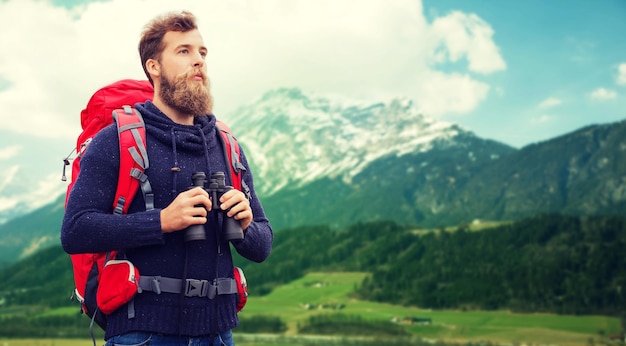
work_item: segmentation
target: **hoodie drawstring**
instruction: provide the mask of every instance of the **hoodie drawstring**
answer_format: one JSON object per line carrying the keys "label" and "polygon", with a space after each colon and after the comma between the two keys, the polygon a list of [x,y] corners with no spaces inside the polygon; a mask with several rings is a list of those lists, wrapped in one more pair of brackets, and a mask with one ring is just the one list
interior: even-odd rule
{"label": "hoodie drawstring", "polygon": [[211,172],[210,166],[209,149],[207,143],[206,137],[203,130],[198,125],[198,129],[202,138],[202,140],[204,148],[204,153],[207,166],[207,174],[210,174]]}
{"label": "hoodie drawstring", "polygon": [[[173,173],[177,173],[181,170],[179,166],[177,154],[177,149],[175,133],[174,127],[170,129],[171,134],[171,138],[173,151],[174,164],[171,170]],[[176,174],[172,174],[172,192],[173,196],[176,196],[177,190],[177,183]]]}

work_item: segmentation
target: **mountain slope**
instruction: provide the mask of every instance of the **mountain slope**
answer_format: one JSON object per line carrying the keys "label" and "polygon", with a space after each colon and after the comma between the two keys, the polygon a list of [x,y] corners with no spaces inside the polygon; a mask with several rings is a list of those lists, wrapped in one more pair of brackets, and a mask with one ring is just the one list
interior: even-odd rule
{"label": "mountain slope", "polygon": [[498,219],[515,219],[541,212],[562,212],[580,215],[607,214],[622,214],[626,212],[626,162],[624,158],[626,154],[626,121],[610,124],[589,126],[569,134],[544,142],[528,146],[489,165],[472,179],[462,193],[463,198],[468,199],[474,196],[480,196],[481,203],[472,203],[471,212],[483,218]]}
{"label": "mountain slope", "polygon": [[267,93],[251,104],[239,109],[229,118],[230,125],[237,134],[245,149],[255,175],[255,186],[263,200],[273,225],[278,229],[315,223],[326,223],[338,228],[355,222],[386,219],[412,223],[433,223],[429,215],[436,214],[461,185],[483,166],[516,150],[504,144],[479,138],[469,131],[457,125],[424,117],[408,99],[393,99],[386,102],[367,102],[305,94],[300,89],[277,89]]}
{"label": "mountain slope", "polygon": [[328,224],[335,228],[340,228],[358,222],[365,222],[385,220],[431,227],[450,224],[451,216],[458,214],[463,218],[466,214],[462,205],[460,210],[450,208],[465,185],[476,173],[500,154],[505,156],[510,148],[471,136],[454,142],[444,143],[434,143],[435,147],[428,151],[408,154],[399,157],[394,155],[383,157],[373,162],[348,183],[339,178],[325,178],[293,191],[282,191],[264,198],[264,206],[274,227],[278,229],[302,225],[319,224]]}
{"label": "mountain slope", "polygon": [[44,248],[60,243],[59,236],[64,210],[64,196],[60,196],[56,201],[40,208],[29,214],[13,219],[6,223],[0,225],[0,267],[26,257]]}
{"label": "mountain slope", "polygon": [[361,221],[391,220],[431,227],[469,222],[476,219],[517,219],[543,212],[563,212],[589,214],[620,212],[626,204],[626,166],[620,159],[626,148],[626,122],[593,126],[518,150],[498,142],[482,139],[457,125],[435,121],[422,115],[410,101],[401,99],[370,103],[305,94],[298,89],[280,89],[267,93],[232,116],[232,126],[239,135],[252,162],[258,189],[263,196],[267,213],[276,229],[319,223],[340,227]]}
{"label": "mountain slope", "polygon": [[559,212],[577,215],[623,214],[626,210],[626,162],[622,159],[626,151],[626,120],[618,123],[591,126],[557,138],[516,150],[469,135],[459,134],[452,140],[434,140],[430,150],[408,154],[399,157],[390,155],[375,161],[353,178],[350,184],[338,179],[324,179],[291,191],[281,191],[264,199],[264,204],[274,226],[278,228],[317,223],[341,227],[354,223],[389,219],[404,223],[411,223],[426,227],[435,227],[471,222],[476,219],[515,220],[546,212]]}
{"label": "mountain slope", "polygon": [[[473,134],[457,125],[426,118],[408,99],[394,99],[387,102],[367,102],[305,94],[296,88],[270,91],[249,105],[239,109],[229,117],[230,126],[241,140],[252,163],[258,181],[257,190],[263,195],[270,195],[284,189],[291,190],[323,179],[340,180],[347,184],[376,161],[390,156],[395,157],[424,152],[447,145],[455,146],[456,138],[476,138]],[[497,146],[494,154],[499,155],[506,146],[502,144]]]}

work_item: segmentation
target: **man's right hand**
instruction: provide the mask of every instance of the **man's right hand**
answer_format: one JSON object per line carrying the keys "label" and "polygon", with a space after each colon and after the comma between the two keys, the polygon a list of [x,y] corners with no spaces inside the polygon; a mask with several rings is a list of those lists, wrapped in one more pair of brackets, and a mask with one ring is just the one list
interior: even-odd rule
{"label": "man's right hand", "polygon": [[168,233],[183,230],[192,225],[201,224],[206,224],[208,211],[212,209],[212,203],[207,193],[202,187],[195,187],[195,188],[182,192],[165,208],[161,210],[160,214],[161,228],[163,233]]}

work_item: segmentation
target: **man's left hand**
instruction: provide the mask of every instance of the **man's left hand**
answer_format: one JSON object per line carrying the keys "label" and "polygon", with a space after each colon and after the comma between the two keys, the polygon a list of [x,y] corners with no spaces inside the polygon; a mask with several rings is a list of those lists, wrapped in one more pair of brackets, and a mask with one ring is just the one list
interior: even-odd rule
{"label": "man's left hand", "polygon": [[228,210],[227,215],[228,217],[232,217],[240,222],[242,229],[245,231],[253,220],[253,214],[249,202],[244,193],[236,189],[232,189],[224,193],[219,200],[221,210]]}

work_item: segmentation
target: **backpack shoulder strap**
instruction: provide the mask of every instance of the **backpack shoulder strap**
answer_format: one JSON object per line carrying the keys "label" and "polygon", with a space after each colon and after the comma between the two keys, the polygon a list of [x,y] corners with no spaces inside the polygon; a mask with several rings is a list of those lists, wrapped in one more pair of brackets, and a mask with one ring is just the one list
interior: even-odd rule
{"label": "backpack shoulder strap", "polygon": [[240,160],[240,147],[230,128],[221,121],[217,120],[216,125],[220,136],[218,136],[221,142],[226,160],[229,164],[229,175],[231,179],[231,183],[234,188],[243,192],[249,200],[250,198],[250,189],[244,181],[243,176],[246,169]]}
{"label": "backpack shoulder strap", "polygon": [[154,209],[154,198],[150,184],[144,172],[149,166],[149,162],[146,149],[146,142],[145,125],[142,117],[139,111],[129,106],[123,106],[123,109],[118,109],[114,110],[112,115],[117,125],[120,148],[120,168],[117,189],[113,207],[115,214],[123,214],[127,212],[131,202],[135,195],[139,187],[141,187],[146,206],[146,210],[150,210]]}

